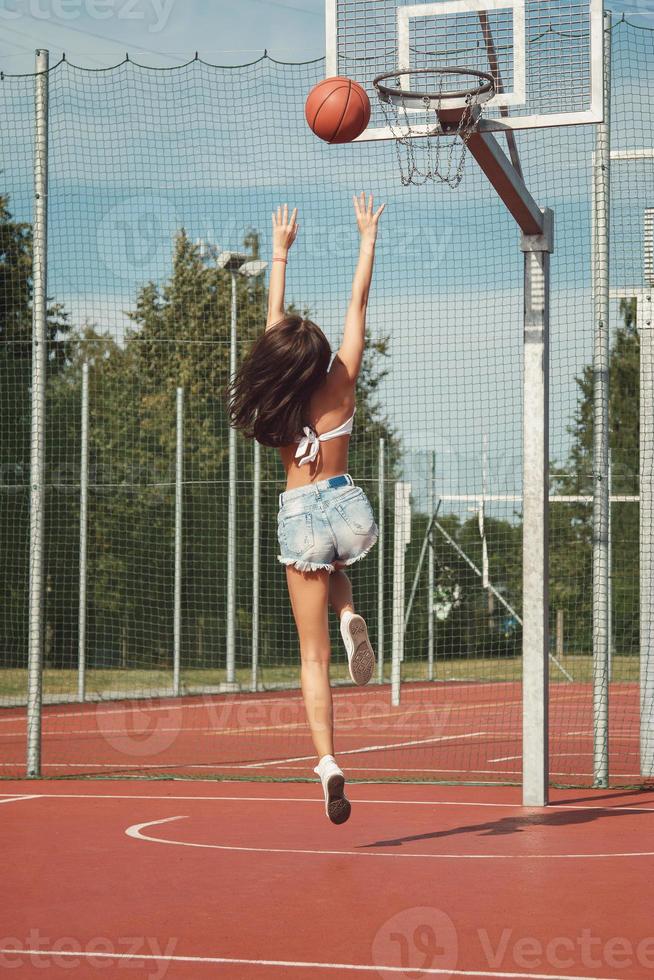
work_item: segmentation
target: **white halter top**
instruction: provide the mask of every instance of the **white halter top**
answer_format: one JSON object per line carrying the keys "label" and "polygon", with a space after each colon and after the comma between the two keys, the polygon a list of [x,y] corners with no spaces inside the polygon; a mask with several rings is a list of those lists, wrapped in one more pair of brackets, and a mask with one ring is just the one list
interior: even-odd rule
{"label": "white halter top", "polygon": [[299,466],[312,463],[317,457],[320,447],[320,443],[328,441],[344,435],[349,435],[353,432],[354,416],[357,410],[355,408],[351,418],[336,428],[326,433],[318,435],[313,428],[309,426],[305,426],[303,430],[303,435],[296,439],[298,446],[295,456],[296,461],[299,460]]}

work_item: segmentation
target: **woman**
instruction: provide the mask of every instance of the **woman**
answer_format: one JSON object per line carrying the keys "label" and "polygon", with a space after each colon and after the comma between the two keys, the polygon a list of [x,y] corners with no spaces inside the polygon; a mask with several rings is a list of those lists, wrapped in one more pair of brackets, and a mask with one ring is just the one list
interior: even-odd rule
{"label": "woman", "polygon": [[345,777],[334,757],[332,700],[329,679],[330,644],[328,628],[328,604],[337,612],[352,679],[357,684],[368,683],[376,663],[364,619],[355,613],[351,583],[343,569],[364,557],[376,542],[378,531],[368,499],[347,473],[348,450],[355,414],[355,390],[364,352],[365,325],[379,220],[385,205],[375,210],[373,198],[362,194],[353,200],[361,242],[342,342],[334,358],[326,337],[316,324],[299,316],[285,315],[285,287],[288,256],[298,234],[297,207],[290,216],[287,204],[273,215],[273,255],[266,331],[254,346],[230,388],[230,418],[233,425],[262,444],[279,448],[287,479],[286,490],[280,497],[278,536],[301,650],[301,683],[308,721],[319,761],[314,771],[322,781],[327,816],[335,824],[345,823],[350,814],[350,804],[345,795]]}

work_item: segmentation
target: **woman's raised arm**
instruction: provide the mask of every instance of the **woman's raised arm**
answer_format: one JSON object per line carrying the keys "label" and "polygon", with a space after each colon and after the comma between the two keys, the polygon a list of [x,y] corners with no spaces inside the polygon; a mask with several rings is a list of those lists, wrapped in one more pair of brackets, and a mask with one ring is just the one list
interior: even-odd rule
{"label": "woman's raised arm", "polygon": [[298,208],[293,209],[290,219],[288,204],[278,207],[277,212],[273,213],[273,255],[269,286],[267,330],[286,316],[285,301],[286,267],[289,252],[297,236],[299,228],[297,222]]}
{"label": "woman's raised arm", "polygon": [[385,203],[375,211],[372,193],[366,203],[366,195],[362,192],[359,197],[354,197],[355,214],[361,238],[359,258],[353,281],[351,298],[346,318],[342,344],[338,352],[338,357],[345,367],[350,381],[355,382],[360,372],[364,349],[367,306],[372,278],[379,219],[385,208]]}

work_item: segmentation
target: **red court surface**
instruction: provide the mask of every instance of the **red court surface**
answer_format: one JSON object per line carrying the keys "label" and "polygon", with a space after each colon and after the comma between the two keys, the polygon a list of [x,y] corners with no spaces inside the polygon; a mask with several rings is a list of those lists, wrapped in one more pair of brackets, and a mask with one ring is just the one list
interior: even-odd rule
{"label": "red court surface", "polygon": [[0,969],[24,978],[48,976],[182,978],[227,977],[242,980],[348,977],[604,978],[631,980],[654,977],[654,791],[555,791],[552,807],[541,810],[522,809],[517,788],[380,785],[351,785],[352,818],[340,828],[327,823],[316,784],[94,781],[2,782],[0,820],[3,859]]}
{"label": "red court surface", "polygon": [[[43,747],[42,770],[43,776],[152,775],[305,778],[311,771],[313,751],[299,690],[255,693],[49,705],[43,709]],[[338,753],[353,779],[426,779],[518,784],[521,779],[522,706],[519,682],[456,682],[452,683],[404,683],[400,706],[391,706],[389,685],[363,689],[337,688],[334,693]],[[550,689],[550,769],[552,782],[561,785],[593,785],[593,710],[590,684],[553,684]],[[639,710],[636,684],[612,684],[610,704],[610,770],[612,786],[639,785]],[[9,707],[0,714],[0,776],[21,777],[25,774],[26,709]]]}

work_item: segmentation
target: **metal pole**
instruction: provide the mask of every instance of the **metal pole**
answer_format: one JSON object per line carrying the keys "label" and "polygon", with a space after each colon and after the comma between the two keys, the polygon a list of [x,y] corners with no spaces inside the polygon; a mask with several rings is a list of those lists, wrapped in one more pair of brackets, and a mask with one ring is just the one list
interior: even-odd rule
{"label": "metal pole", "polygon": [[84,702],[86,685],[86,629],[87,607],[87,566],[88,544],[88,500],[89,478],[89,364],[84,362],[82,369],[81,443],[80,484],[80,530],[79,577],[78,636],[78,699]]}
{"label": "metal pole", "polygon": [[612,524],[613,520],[612,511],[613,482],[612,473],[612,460],[611,451],[609,447],[608,484],[609,482],[608,493],[609,500],[608,515],[607,542],[608,578],[607,618],[608,622],[607,630],[608,640],[608,681],[611,682],[612,678],[613,655],[614,651],[613,636],[612,604],[613,590],[612,551],[613,547],[612,542]]}
{"label": "metal pole", "polygon": [[259,644],[260,612],[260,556],[261,514],[261,446],[255,439],[254,446],[253,527],[253,570],[252,593],[252,667],[251,690],[256,693],[258,685]]}
{"label": "metal pole", "polygon": [[393,589],[392,646],[391,689],[391,705],[396,706],[400,705],[401,683],[401,664],[404,656],[405,590],[405,549],[410,540],[411,522],[410,495],[411,487],[409,483],[399,482],[395,484],[394,509],[394,556]]}
{"label": "metal pole", "polygon": [[[428,621],[428,680],[434,680],[434,656],[435,634],[434,609],[435,567],[434,561],[433,529],[429,536],[428,569],[428,603],[427,607]],[[435,487],[436,453],[432,452],[431,468],[429,492],[429,513],[431,522],[435,511]]]}
{"label": "metal pole", "polygon": [[551,211],[544,211],[543,236],[522,236],[522,248],[525,253],[524,312],[523,552],[523,805],[528,806],[545,806],[548,799],[549,766],[548,759],[548,658],[549,652],[548,605],[549,407],[549,334],[550,252],[553,248],[553,217]]}
{"label": "metal pole", "polygon": [[184,390],[179,386],[176,395],[176,450],[175,515],[174,583],[174,639],[173,662],[173,695],[180,695],[181,654],[182,596],[182,586],[183,564],[182,560],[183,546],[183,491],[184,469]]}
{"label": "metal pole", "polygon": [[653,614],[654,574],[653,540],[654,536],[654,306],[651,288],[645,293],[638,297],[638,326],[640,341],[640,538],[640,757],[642,778],[654,779],[654,618]]}
{"label": "metal pole", "polygon": [[41,722],[44,631],[44,615],[45,471],[46,460],[45,447],[47,344],[47,211],[48,195],[49,51],[38,49],[36,54],[34,191],[33,224],[33,253],[31,436],[30,491],[29,614],[27,716],[27,777],[39,777],[41,770]]}
{"label": "metal pole", "polygon": [[385,509],[385,439],[380,437],[379,444],[378,473],[378,496],[379,502],[378,525],[379,530],[378,547],[378,623],[377,648],[378,683],[383,683],[384,677],[384,557]]}
{"label": "metal pole", "polygon": [[[236,525],[237,461],[236,456],[237,452],[236,431],[230,425],[229,434],[229,477],[228,500],[228,535],[227,558],[227,625],[226,648],[226,684],[231,687],[235,685],[236,580]],[[237,274],[234,270],[231,274],[232,279],[231,326],[230,335],[230,380],[234,379],[237,369]]]}
{"label": "metal pole", "polygon": [[609,779],[609,546],[608,534],[610,514],[609,485],[609,362],[610,356],[609,309],[610,139],[611,19],[608,13],[605,17],[604,82],[604,122],[597,125],[593,175],[593,230],[592,253],[594,320],[593,385],[593,471],[594,477],[592,527],[593,603],[593,672],[594,786],[607,788]]}

